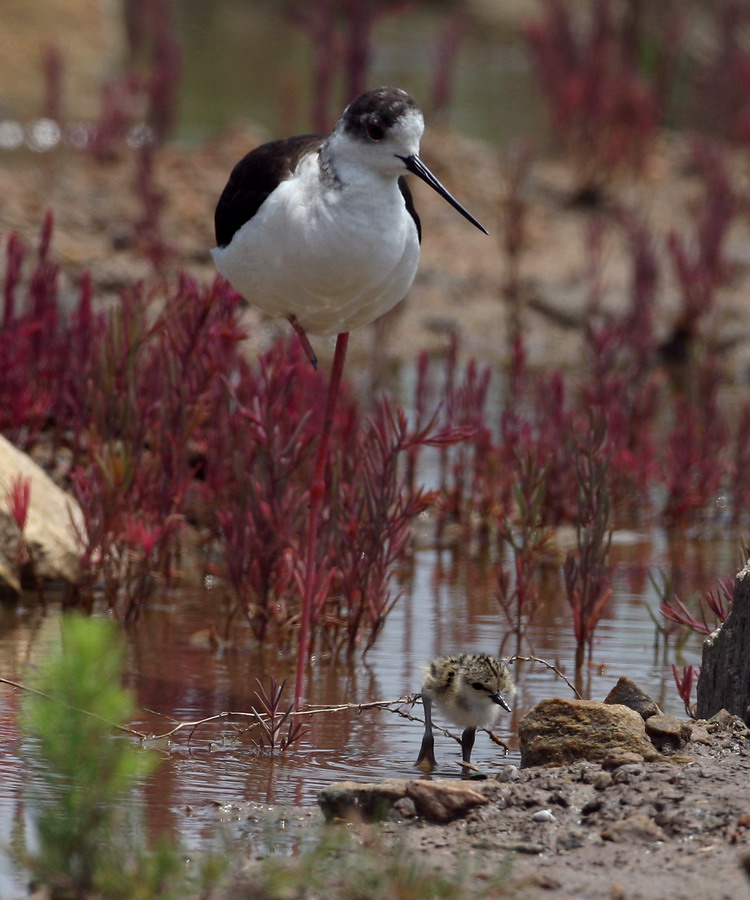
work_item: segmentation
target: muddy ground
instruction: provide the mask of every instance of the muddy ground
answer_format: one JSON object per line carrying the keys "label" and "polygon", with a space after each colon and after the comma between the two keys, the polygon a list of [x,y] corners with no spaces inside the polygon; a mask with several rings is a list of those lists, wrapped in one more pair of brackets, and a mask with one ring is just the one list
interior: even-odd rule
{"label": "muddy ground", "polygon": [[739,900],[750,895],[750,884],[740,861],[750,849],[750,746],[745,729],[712,735],[710,745],[693,743],[681,761],[631,763],[607,773],[599,764],[582,762],[559,768],[532,768],[518,771],[518,780],[495,788],[497,799],[449,826],[399,826],[398,830],[406,843],[451,865],[456,852],[471,859],[479,872],[495,867],[507,849],[514,849],[511,876],[522,896],[567,900],[574,897],[583,900],[678,900],[701,897],[717,900]]}
{"label": "muddy ground", "polygon": [[[674,900],[699,897],[732,900],[750,896],[750,883],[739,862],[750,847],[750,754],[746,731],[714,733],[709,744],[693,743],[685,760],[630,764],[605,775],[599,763],[579,763],[556,769],[503,770],[510,780],[491,783],[492,802],[453,824],[437,826],[410,819],[367,828],[357,840],[379,833],[448,869],[469,863],[478,879],[511,861],[509,877],[519,896],[555,900]],[[63,267],[63,303],[73,304],[81,271],[91,270],[97,299],[106,301],[136,279],[168,286],[178,270],[186,269],[203,283],[214,277],[210,259],[213,207],[234,162],[264,136],[244,126],[199,149],[168,148],[158,153],[154,176],[163,204],[158,223],[169,254],[158,273],[144,257],[138,222],[142,214],[132,153],[100,164],[73,152],[7,155],[0,167],[0,233],[16,231],[33,244],[46,209],[53,209],[56,225],[52,251]],[[422,156],[493,235],[484,237],[428,190],[414,189],[424,228],[423,263],[411,296],[385,327],[386,341],[368,329],[354,337],[353,358],[412,359],[418,349],[443,350],[454,333],[461,338],[463,352],[489,360],[502,360],[507,346],[507,310],[502,299],[509,264],[502,248],[508,170],[499,152],[447,135],[428,131]],[[529,360],[532,364],[572,366],[581,358],[581,315],[587,301],[592,227],[603,222],[601,253],[604,307],[623,310],[628,301],[632,271],[629,239],[611,208],[584,211],[568,206],[576,175],[557,162],[535,161],[520,193],[524,214],[520,277]],[[655,152],[648,171],[637,181],[613,186],[619,198],[647,229],[659,263],[657,326],[666,341],[677,317],[679,296],[664,248],[671,229],[691,236],[705,190],[690,164],[690,141],[666,136]],[[712,328],[724,341],[728,378],[745,382],[748,363],[750,261],[747,220],[737,215],[724,246],[727,270]],[[249,322],[256,324],[248,351],[254,353],[279,332],[248,311]],[[745,160],[728,157],[736,189],[744,191],[748,175]],[[319,827],[321,812],[314,808],[292,814],[302,828]]]}
{"label": "muddy ground", "polygon": [[[738,720],[693,743],[682,754],[662,761],[626,764],[613,769],[589,761],[552,768],[536,767],[521,769],[506,767],[480,784],[491,801],[452,823],[437,825],[394,812],[392,820],[370,825],[335,823],[322,826],[322,815],[316,810],[278,810],[287,828],[297,834],[318,833],[321,828],[349,836],[353,853],[388,845],[455,876],[468,870],[476,887],[501,884],[487,896],[547,900],[740,900],[750,896],[750,882],[745,865],[750,869],[750,743],[747,729]],[[252,884],[259,854],[250,863],[243,881]]]}

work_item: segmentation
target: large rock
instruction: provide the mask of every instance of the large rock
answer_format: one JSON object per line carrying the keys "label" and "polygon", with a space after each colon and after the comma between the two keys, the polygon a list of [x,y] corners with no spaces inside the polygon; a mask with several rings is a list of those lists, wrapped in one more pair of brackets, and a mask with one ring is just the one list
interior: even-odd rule
{"label": "large rock", "polygon": [[377,821],[387,818],[394,804],[406,796],[406,781],[401,779],[389,779],[380,783],[366,783],[350,781],[334,782],[320,790],[317,797],[319,806],[327,820],[338,819],[350,821]]}
{"label": "large rock", "polygon": [[472,808],[488,803],[488,798],[478,790],[454,782],[443,780],[431,781],[420,779],[407,782],[407,795],[413,802],[418,815],[430,822],[446,823],[465,816]]}
{"label": "large rock", "polygon": [[80,571],[79,562],[82,549],[79,536],[85,533],[83,514],[76,500],[56,485],[47,474],[28,457],[0,435],[0,594],[7,596],[17,595],[21,588],[20,582],[21,534],[9,511],[7,496],[15,479],[19,478],[30,479],[30,501],[23,537],[27,559],[23,566],[34,580],[42,582],[49,581],[72,584],[77,582]]}
{"label": "large rock", "polygon": [[406,798],[413,802],[416,814],[427,821],[443,824],[464,816],[474,807],[488,803],[488,799],[481,791],[451,780],[439,779],[433,780],[417,779],[411,780],[389,779],[380,783],[336,782],[322,789],[318,795],[318,803],[327,819],[341,819],[351,821],[375,821],[387,818],[395,803]]}
{"label": "large rock", "polygon": [[701,671],[697,686],[697,718],[707,720],[724,708],[750,724],[750,563],[736,575],[731,611],[724,623],[705,640],[703,648]]}
{"label": "large rock", "polygon": [[519,736],[522,766],[543,765],[561,765],[578,760],[601,761],[614,750],[627,751],[639,754],[646,760],[660,757],[647,737],[643,718],[638,712],[619,704],[609,704],[593,701],[552,698],[540,702],[522,718],[519,724]]}

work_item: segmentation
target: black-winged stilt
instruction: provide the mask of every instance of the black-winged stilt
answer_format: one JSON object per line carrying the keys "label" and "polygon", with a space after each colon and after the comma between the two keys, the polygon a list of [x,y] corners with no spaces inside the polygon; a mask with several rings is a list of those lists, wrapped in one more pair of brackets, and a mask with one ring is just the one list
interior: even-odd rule
{"label": "black-winged stilt", "polygon": [[[235,165],[214,213],[217,246],[212,252],[217,269],[247,301],[273,317],[286,317],[297,332],[313,365],[318,364],[307,335],[338,335],[328,391],[325,415],[310,492],[307,561],[300,638],[300,653],[306,653],[316,575],[315,553],[319,509],[323,496],[329,434],[351,329],[373,322],[403,300],[417,272],[421,226],[403,175],[411,172],[431,186],[475,226],[487,233],[420,160],[418,153],[424,126],[423,116],[413,98],[403,90],[383,87],[360,95],[347,106],[330,135],[304,135],[271,142],[254,149]],[[299,656],[295,697],[299,701],[302,690],[302,655]]]}

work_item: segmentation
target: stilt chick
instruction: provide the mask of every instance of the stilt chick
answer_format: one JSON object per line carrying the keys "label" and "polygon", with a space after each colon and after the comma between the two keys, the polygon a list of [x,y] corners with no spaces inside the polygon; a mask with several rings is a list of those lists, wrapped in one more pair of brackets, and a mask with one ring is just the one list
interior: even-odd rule
{"label": "stilt chick", "polygon": [[431,772],[436,766],[431,714],[433,702],[450,721],[464,728],[461,741],[463,762],[469,764],[477,728],[491,725],[495,721],[501,707],[510,713],[511,707],[506,698],[516,691],[506,665],[499,660],[485,654],[460,654],[435,658],[425,667],[422,692],[425,721],[425,730],[416,766],[426,772]]}

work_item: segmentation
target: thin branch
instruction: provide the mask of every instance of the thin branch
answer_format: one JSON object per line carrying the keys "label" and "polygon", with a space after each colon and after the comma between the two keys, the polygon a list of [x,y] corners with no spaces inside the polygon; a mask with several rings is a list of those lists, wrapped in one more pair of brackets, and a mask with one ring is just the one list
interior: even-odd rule
{"label": "thin branch", "polygon": [[563,680],[575,695],[577,699],[584,699],[579,692],[564,674],[555,666],[543,659],[533,656],[526,656],[514,655],[507,660],[507,664],[517,661],[539,663],[552,670],[559,678]]}
{"label": "thin branch", "polygon": [[[114,724],[85,710],[80,710],[65,703],[70,708],[105,722],[113,728],[131,735],[144,742],[162,741],[171,738],[179,732],[189,729],[188,742],[192,741],[194,733],[200,726],[229,718],[252,719],[248,729],[254,727],[264,727],[271,717],[257,710],[243,711],[225,711],[196,720],[186,721],[176,721],[173,717],[151,710],[147,710],[153,714],[162,716],[175,724],[171,729],[157,734],[153,733],[146,734],[135,729]],[[360,713],[366,710],[379,709],[394,713],[410,721],[424,724],[424,719],[404,709],[405,705],[412,707],[421,701],[421,694],[413,693],[397,699],[373,701],[362,703],[349,703],[329,705],[311,705],[303,709],[289,712],[288,718],[307,717],[330,713],[353,711]],[[41,696],[52,701],[64,702],[55,697],[38,691],[25,685],[0,677],[0,682],[21,690]],[[461,744],[461,737],[434,722],[433,729]],[[488,734],[492,741],[509,752],[508,746],[488,729],[481,729]],[[532,657],[513,657],[509,662],[517,659],[544,662]],[[555,668],[546,662],[549,668]],[[559,675],[566,681],[565,676]]]}
{"label": "thin branch", "polygon": [[500,738],[495,735],[491,730],[485,729],[480,729],[488,735],[492,742],[504,749],[506,756],[511,752],[510,746],[504,741]]}
{"label": "thin branch", "polygon": [[148,736],[132,728],[114,723],[96,714],[84,709],[74,706],[59,698],[28,686],[0,676],[0,682],[8,685],[14,688],[43,698],[52,701],[60,703],[71,710],[88,716],[106,724],[113,729],[129,734],[143,740]]}
{"label": "thin branch", "polygon": [[[374,701],[365,703],[351,703],[331,705],[313,705],[300,710],[296,710],[289,713],[289,718],[352,711],[361,712],[368,709],[385,709],[415,721],[423,722],[423,720],[402,710],[392,708],[408,704],[412,705],[419,700],[419,695],[408,695],[395,700]],[[149,740],[162,740],[171,737],[178,732],[187,728],[191,729],[190,737],[199,726],[230,717],[247,718],[252,720],[251,727],[261,724],[270,717],[265,714],[254,710],[249,711],[226,711],[193,721],[179,722],[171,729],[162,733],[145,736]],[[449,736],[455,737],[446,731]]]}

